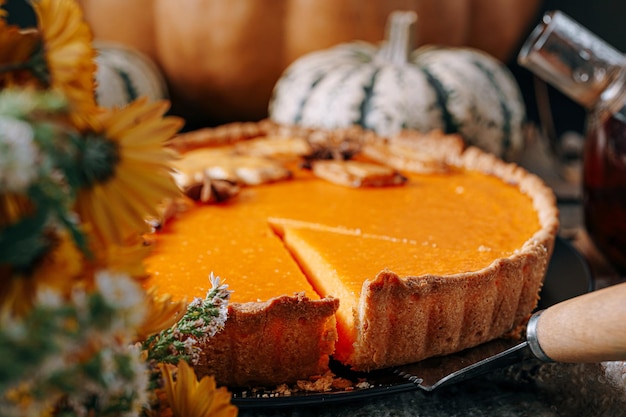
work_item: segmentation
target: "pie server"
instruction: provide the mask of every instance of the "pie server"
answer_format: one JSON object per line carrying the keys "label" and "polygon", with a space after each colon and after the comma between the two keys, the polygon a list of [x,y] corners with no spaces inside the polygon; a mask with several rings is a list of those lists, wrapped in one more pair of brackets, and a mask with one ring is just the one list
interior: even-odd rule
{"label": "pie server", "polygon": [[394,373],[414,383],[419,387],[427,391],[466,380],[491,371],[529,359],[535,358],[547,362],[592,363],[617,360],[626,360],[626,283],[622,283],[563,301],[533,314],[526,327],[526,341],[499,339],[456,354],[424,360],[413,364],[396,367]]}

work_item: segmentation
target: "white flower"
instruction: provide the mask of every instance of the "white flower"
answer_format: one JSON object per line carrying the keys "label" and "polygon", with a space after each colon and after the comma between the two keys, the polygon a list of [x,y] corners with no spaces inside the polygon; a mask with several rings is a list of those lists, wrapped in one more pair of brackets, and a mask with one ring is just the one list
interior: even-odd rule
{"label": "white flower", "polygon": [[220,280],[221,280],[219,276],[215,276],[213,272],[211,272],[209,276],[209,278],[212,288],[216,288],[220,287]]}
{"label": "white flower", "polygon": [[138,282],[128,275],[121,273],[117,273],[105,270],[101,270],[96,273],[95,278],[96,286],[98,290],[108,304],[113,307],[120,310],[119,314],[127,319],[127,326],[136,327],[143,323],[148,310],[145,301],[145,292]]}
{"label": "white flower", "polygon": [[222,329],[228,317],[228,304],[233,291],[228,289],[228,285],[226,284],[220,283],[220,277],[215,277],[212,271],[209,278],[210,279],[212,286],[210,293],[214,293],[212,300],[213,305],[218,309],[218,315],[214,324],[215,328],[210,335],[212,336]]}
{"label": "white flower", "polygon": [[59,292],[51,288],[42,286],[42,288],[38,289],[36,297],[36,305],[47,308],[53,309],[62,307],[65,301]]}
{"label": "white flower", "polygon": [[32,182],[36,180],[38,164],[37,161],[39,156],[38,150],[33,141],[34,133],[30,125],[23,121],[13,118],[4,116],[0,116],[0,192],[24,192]]}
{"label": "white flower", "polygon": [[130,367],[132,375],[132,380],[126,385],[126,389],[130,389],[134,392],[133,399],[133,407],[138,414],[142,407],[147,406],[150,399],[150,395],[149,391],[150,387],[150,372],[146,363],[142,357],[141,347],[132,345],[128,347],[128,355],[131,360],[130,363]]}

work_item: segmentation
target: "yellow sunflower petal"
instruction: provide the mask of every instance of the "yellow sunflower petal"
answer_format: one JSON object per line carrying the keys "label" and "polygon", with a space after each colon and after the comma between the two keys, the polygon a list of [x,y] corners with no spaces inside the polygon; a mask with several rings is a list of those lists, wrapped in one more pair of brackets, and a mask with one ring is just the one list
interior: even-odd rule
{"label": "yellow sunflower petal", "polygon": [[[156,205],[159,201],[153,201],[149,200],[150,192],[140,188],[125,187],[121,180],[117,177],[115,181],[111,181],[102,187],[104,192],[109,198],[114,197],[108,205],[108,213],[113,214],[116,219],[121,238],[125,240],[139,234],[143,234],[150,231],[150,227],[145,220],[156,211]],[[141,193],[135,199],[134,197],[137,192]]]}
{"label": "yellow sunflower petal", "polygon": [[72,287],[78,277],[80,277],[83,268],[83,256],[81,251],[76,246],[70,235],[66,231],[61,231],[55,238],[55,244],[52,250],[42,261],[40,265],[33,273],[33,278],[38,282],[46,286],[55,288],[64,293]]}
{"label": "yellow sunflower petal", "polygon": [[175,386],[176,382],[174,380],[173,374],[171,370],[171,366],[167,364],[159,364],[159,369],[162,375],[164,383],[164,388],[169,405],[172,409],[176,408],[174,402],[176,397],[174,393]]}
{"label": "yellow sunflower petal", "polygon": [[27,215],[32,214],[34,209],[32,203],[25,195],[4,193],[0,195],[0,227],[5,227],[16,222]]}
{"label": "yellow sunflower petal", "polygon": [[0,281],[0,314],[4,314],[21,316],[30,310],[35,296],[36,287],[34,281],[21,276],[12,276],[11,279],[4,279]]}
{"label": "yellow sunflower petal", "polygon": [[211,416],[230,417],[236,417],[238,414],[238,409],[231,404],[232,395],[225,387],[221,387],[216,390],[210,414]]}
{"label": "yellow sunflower petal", "polygon": [[98,187],[93,187],[92,189],[82,190],[78,194],[76,210],[80,214],[81,220],[90,231],[91,235],[99,241],[94,245],[100,248],[106,248],[112,244],[109,242],[123,242],[123,237],[118,232],[118,227],[115,216],[110,214],[107,206],[103,202],[107,202],[107,196],[102,188]]}
{"label": "yellow sunflower petal", "polygon": [[190,412],[198,383],[195,374],[189,365],[184,361],[180,361],[178,364],[177,381],[175,392],[177,397],[176,400],[176,409],[174,409],[175,416],[196,417],[190,414]]}
{"label": "yellow sunflower petal", "polygon": [[[149,171],[151,175],[145,175],[141,170],[136,169],[132,166],[117,175],[124,189],[131,191],[140,187],[144,187],[145,198],[144,203],[146,203],[144,210],[147,214],[153,216],[157,214],[156,205],[155,203],[159,203],[164,197],[173,197],[180,196],[179,190],[169,172],[161,170],[156,167]],[[156,175],[160,171],[163,179]]]}
{"label": "yellow sunflower petal", "polygon": [[216,388],[215,379],[211,376],[206,376],[198,381],[193,368],[182,360],[178,365],[178,369],[175,381],[169,368],[161,363],[160,367],[165,383],[165,390],[174,416],[179,417],[233,417],[238,414],[238,410],[230,401],[231,396],[225,388]]}
{"label": "yellow sunflower petal", "polygon": [[83,19],[82,11],[78,3],[73,0],[36,0],[31,3],[37,16],[38,26],[43,38],[44,51],[50,79],[50,84],[53,89],[61,91],[68,99],[73,110],[73,114],[89,113],[96,108],[95,93],[96,52],[92,45],[92,34],[88,25]]}
{"label": "yellow sunflower petal", "polygon": [[163,330],[171,328],[185,313],[188,304],[186,300],[180,301],[174,301],[171,295],[167,294],[159,294],[155,288],[149,288],[146,293],[147,311],[145,321],[137,331],[139,341],[143,340],[149,336],[158,333]]}
{"label": "yellow sunflower petal", "polygon": [[95,267],[105,268],[114,271],[124,273],[139,280],[146,277],[145,267],[143,262],[150,253],[151,248],[145,244],[143,239],[139,236],[135,236],[122,246],[115,245],[111,245],[106,248],[96,249],[94,252],[103,254],[103,257],[95,260]]}
{"label": "yellow sunflower petal", "polygon": [[192,405],[194,412],[192,415],[199,416],[209,415],[211,409],[215,398],[216,390],[216,384],[214,378],[206,375],[199,383],[196,388],[194,394],[204,393],[204,395],[194,395]]}
{"label": "yellow sunflower petal", "polygon": [[121,245],[133,234],[147,233],[150,229],[145,220],[156,215],[158,204],[165,198],[180,196],[180,192],[172,178],[169,163],[174,157],[173,153],[165,147],[166,142],[182,127],[182,119],[162,116],[168,107],[168,102],[150,103],[144,100],[138,100],[123,108],[110,110],[102,113],[90,126],[94,133],[116,143],[119,155],[119,161],[113,169],[114,176],[81,191],[78,197],[77,209],[83,221],[88,222],[96,237],[100,241],[98,246]]}
{"label": "yellow sunflower petal", "polygon": [[101,115],[100,122],[107,136],[112,139],[118,141],[121,147],[148,146],[161,146],[181,129],[184,120],[173,116],[164,116],[169,106],[169,102],[163,101],[151,103],[144,98],[131,103],[124,108],[111,110]]}

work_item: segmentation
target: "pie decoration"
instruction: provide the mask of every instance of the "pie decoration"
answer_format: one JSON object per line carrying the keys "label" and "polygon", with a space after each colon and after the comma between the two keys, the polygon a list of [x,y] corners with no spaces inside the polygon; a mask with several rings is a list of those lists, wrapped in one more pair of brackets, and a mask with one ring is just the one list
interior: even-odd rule
{"label": "pie decoration", "polygon": [[[220,276],[233,291],[225,329],[206,343],[195,370],[200,374],[214,374],[219,383],[231,386],[274,386],[326,373],[330,356],[354,370],[369,371],[456,352],[520,330],[536,305],[558,228],[558,213],[553,192],[535,175],[473,147],[466,147],[459,136],[407,131],[386,139],[359,128],[323,131],[262,121],[256,124],[235,124],[180,134],[170,145],[182,153],[175,166],[178,185],[199,195],[197,187],[215,180],[228,180],[239,186],[238,193],[229,199],[192,201],[150,237],[154,249],[147,261],[148,278],[145,286],[155,286],[181,300],[204,296],[210,285],[209,274]],[[273,167],[275,174],[266,174],[267,167]]]}

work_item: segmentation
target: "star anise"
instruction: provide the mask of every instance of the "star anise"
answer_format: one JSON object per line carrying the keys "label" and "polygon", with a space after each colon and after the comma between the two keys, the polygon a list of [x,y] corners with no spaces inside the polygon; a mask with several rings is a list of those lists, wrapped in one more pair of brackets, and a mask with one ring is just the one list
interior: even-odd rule
{"label": "star anise", "polygon": [[203,182],[195,184],[185,190],[185,194],[191,199],[205,203],[218,203],[223,202],[238,195],[240,191],[240,186],[234,181],[226,179],[215,179],[205,176]]}

